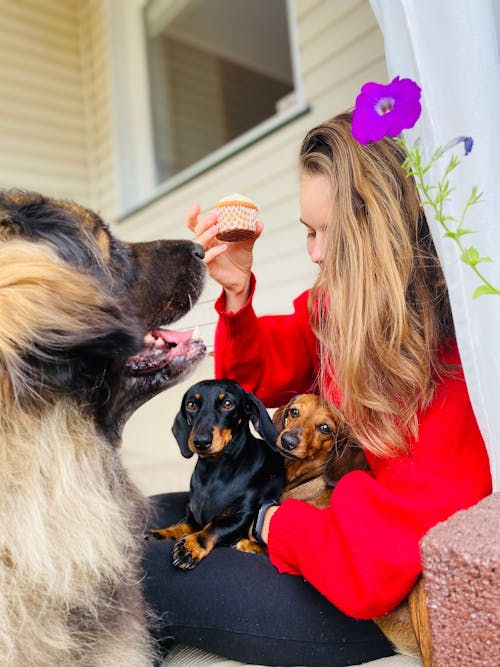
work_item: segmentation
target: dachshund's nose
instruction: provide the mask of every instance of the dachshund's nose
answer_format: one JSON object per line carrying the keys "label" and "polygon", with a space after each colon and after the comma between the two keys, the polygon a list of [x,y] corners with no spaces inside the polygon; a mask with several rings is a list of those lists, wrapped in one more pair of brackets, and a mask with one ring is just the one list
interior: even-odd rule
{"label": "dachshund's nose", "polygon": [[291,451],[297,448],[299,444],[299,439],[294,435],[290,433],[286,432],[281,436],[281,444],[284,450]]}
{"label": "dachshund's nose", "polygon": [[210,447],[212,443],[212,439],[211,435],[207,434],[208,435],[198,435],[193,438],[193,443],[196,450],[200,452],[206,452]]}

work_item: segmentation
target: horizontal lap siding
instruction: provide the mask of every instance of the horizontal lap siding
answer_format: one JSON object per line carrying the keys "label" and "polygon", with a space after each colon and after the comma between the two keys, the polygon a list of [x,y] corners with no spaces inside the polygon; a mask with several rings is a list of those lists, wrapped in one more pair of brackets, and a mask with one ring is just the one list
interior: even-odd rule
{"label": "horizontal lap siding", "polygon": [[117,184],[114,128],[115,124],[111,111],[110,88],[111,90],[108,40],[103,0],[81,0],[78,19],[80,34],[80,48],[82,68],[83,90],[85,105],[85,118],[87,145],[89,196],[89,205],[100,213],[106,221],[112,222],[117,210],[118,189]]}
{"label": "horizontal lap siding", "polygon": [[0,98],[2,102],[0,109],[0,187],[7,188],[15,187],[39,190],[46,194],[76,199],[85,203],[89,201],[88,178],[88,158],[78,19],[80,0],[25,0],[16,2],[1,0],[0,5],[1,12],[0,31]]}

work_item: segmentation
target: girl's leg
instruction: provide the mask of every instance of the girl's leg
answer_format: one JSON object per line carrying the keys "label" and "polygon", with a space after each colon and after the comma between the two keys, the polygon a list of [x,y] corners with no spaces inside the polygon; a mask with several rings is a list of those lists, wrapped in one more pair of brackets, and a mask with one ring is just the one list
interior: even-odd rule
{"label": "girl's leg", "polygon": [[[300,577],[278,573],[266,555],[243,553],[231,548],[218,547],[192,571],[182,571],[171,565],[173,541],[148,540],[145,562],[145,592],[147,600],[159,619],[157,634],[163,640],[170,638],[177,642],[199,647],[228,658],[254,664],[290,666],[327,667],[353,665],[393,654],[390,644],[372,621],[356,621],[340,612],[317,591]],[[188,500],[188,493],[158,495],[152,499],[155,510],[150,527],[161,528],[182,519]]]}

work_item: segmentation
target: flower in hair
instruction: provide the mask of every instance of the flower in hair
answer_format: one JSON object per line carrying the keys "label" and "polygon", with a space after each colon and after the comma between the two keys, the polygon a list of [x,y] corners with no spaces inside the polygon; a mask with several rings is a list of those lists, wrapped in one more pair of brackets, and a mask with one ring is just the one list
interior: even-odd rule
{"label": "flower in hair", "polygon": [[413,80],[406,78],[400,79],[398,75],[387,85],[380,84],[375,82],[369,82],[363,85],[357,98],[353,113],[352,128],[353,135],[359,143],[364,144],[381,139],[386,136],[396,137],[404,129],[412,128],[419,118],[421,111],[420,99],[421,89]]}

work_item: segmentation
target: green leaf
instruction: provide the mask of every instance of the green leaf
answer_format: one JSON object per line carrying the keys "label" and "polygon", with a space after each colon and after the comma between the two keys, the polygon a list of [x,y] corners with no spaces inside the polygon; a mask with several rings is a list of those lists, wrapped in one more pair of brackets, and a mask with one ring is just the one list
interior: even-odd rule
{"label": "green leaf", "polygon": [[472,266],[476,265],[480,259],[480,255],[478,251],[473,246],[468,248],[464,248],[461,258],[462,262],[463,262]]}
{"label": "green leaf", "polygon": [[474,230],[461,228],[458,228],[456,232],[456,234],[459,238],[460,237],[467,234],[473,234],[478,233],[478,230]]}
{"label": "green leaf", "polygon": [[475,299],[482,295],[492,294],[497,295],[495,294],[500,294],[500,291],[493,287],[488,285],[482,285],[478,287],[474,291],[473,295],[473,299]]}
{"label": "green leaf", "polygon": [[483,192],[478,192],[478,190],[477,186],[473,186],[470,197],[469,198],[469,202],[467,202],[471,205],[475,204],[479,202],[483,195]]}

